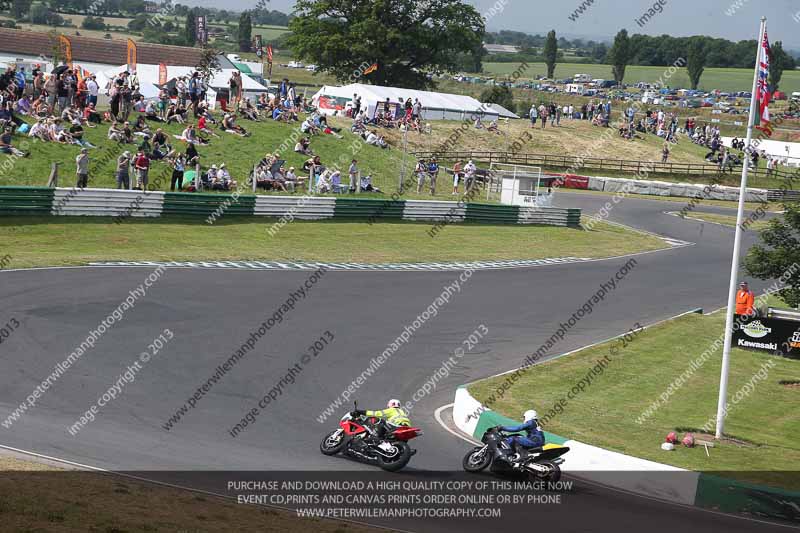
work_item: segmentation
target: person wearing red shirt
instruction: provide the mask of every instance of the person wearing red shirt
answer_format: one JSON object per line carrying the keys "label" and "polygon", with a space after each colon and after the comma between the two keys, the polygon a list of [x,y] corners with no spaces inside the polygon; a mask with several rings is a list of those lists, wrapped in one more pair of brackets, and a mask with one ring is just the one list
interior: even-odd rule
{"label": "person wearing red shirt", "polygon": [[146,190],[148,183],[148,176],[150,161],[143,149],[140,148],[134,162],[134,166],[137,176],[137,188],[143,191]]}

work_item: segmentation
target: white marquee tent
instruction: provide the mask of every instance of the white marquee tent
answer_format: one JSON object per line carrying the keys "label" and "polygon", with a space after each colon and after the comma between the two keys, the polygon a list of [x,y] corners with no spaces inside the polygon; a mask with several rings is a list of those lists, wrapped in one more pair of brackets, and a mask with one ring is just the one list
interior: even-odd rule
{"label": "white marquee tent", "polygon": [[494,119],[499,117],[518,118],[518,116],[505,110],[485,106],[470,96],[436,92],[361,84],[352,84],[344,86],[324,86],[312,97],[312,104],[318,107],[325,114],[343,113],[355,94],[362,98],[362,107],[366,107],[369,116],[374,116],[376,107],[388,98],[391,104],[397,104],[401,98],[404,103],[409,98],[419,100],[423,107],[423,118],[427,120],[461,120],[468,119],[474,114],[480,114],[485,119]]}
{"label": "white marquee tent", "polygon": [[[158,85],[159,79],[159,65],[145,64],[137,64],[136,74],[139,80],[140,92],[147,98],[151,97],[147,95],[152,93],[151,87]],[[215,73],[209,84],[212,91],[206,96],[210,99],[221,89],[228,89],[228,81],[235,69],[223,69]],[[267,87],[244,74],[240,77],[243,81],[243,92],[245,97],[256,98],[259,94],[267,91]],[[173,80],[178,77],[189,76],[197,69],[193,67],[177,66],[167,66],[167,81]],[[98,81],[101,89],[105,87],[105,83],[121,72],[127,70],[127,65],[121,65],[120,67],[97,73]],[[156,87],[153,99],[159,95]]]}

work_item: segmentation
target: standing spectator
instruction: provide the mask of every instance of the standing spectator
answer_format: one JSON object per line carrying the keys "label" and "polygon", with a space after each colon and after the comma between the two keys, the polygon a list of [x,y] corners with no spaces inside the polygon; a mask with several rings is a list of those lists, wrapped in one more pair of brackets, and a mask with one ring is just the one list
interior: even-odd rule
{"label": "standing spectator", "polygon": [[433,157],[430,161],[428,165],[428,173],[430,181],[430,187],[431,195],[435,196],[436,181],[438,176],[439,170],[439,166],[435,157]]}
{"label": "standing spectator", "polygon": [[172,163],[173,172],[171,178],[170,191],[175,191],[175,187],[177,183],[178,191],[181,191],[183,186],[183,179],[185,168],[185,159],[183,154],[178,154],[174,159]]}
{"label": "standing spectator", "polygon": [[33,72],[34,73],[33,84],[33,98],[34,100],[38,99],[41,95],[45,84],[44,75],[41,70],[35,68]]}
{"label": "standing spectator", "polygon": [[148,176],[150,163],[149,159],[142,149],[140,148],[134,163],[134,167],[137,175],[137,189],[144,191],[146,190],[148,183]]}
{"label": "standing spectator", "polygon": [[473,161],[469,160],[467,164],[464,168],[465,176],[465,194],[471,190],[474,185],[477,168]]}
{"label": "standing spectator", "polygon": [[88,148],[82,148],[79,154],[76,158],[77,187],[81,189],[87,188],[88,183],[89,163]]}
{"label": "standing spectator", "polygon": [[562,114],[562,107],[557,105],[555,111],[555,120],[556,126],[560,126],[560,122]]}
{"label": "standing spectator", "polygon": [[[199,100],[200,91],[199,78],[199,73],[195,71],[192,75],[188,85],[188,91],[192,109],[196,109],[196,106]],[[228,97],[233,98],[233,93]]]}
{"label": "standing spectator", "polygon": [[98,99],[99,90],[99,86],[97,83],[95,75],[91,75],[88,81],[86,81],[86,87],[88,92],[87,99],[87,105],[92,105],[92,104],[96,107]]}
{"label": "standing spectator", "polygon": [[415,98],[414,104],[412,110],[412,119],[414,120],[421,119],[422,108],[422,104],[419,100]]}
{"label": "standing spectator", "polygon": [[63,74],[57,78],[55,91],[57,96],[58,104],[58,114],[61,114],[66,108],[68,104],[69,92],[69,87],[67,81],[66,82]]}
{"label": "standing spectator", "polygon": [[352,102],[352,117],[355,118],[358,114],[360,112],[361,104],[360,98],[355,94],[354,94]]}
{"label": "standing spectator", "polygon": [[358,161],[356,159],[352,159],[351,164],[349,168],[349,186],[351,192],[355,192],[359,186],[359,176],[358,178],[359,171],[357,165]]}
{"label": "standing spectator", "polygon": [[237,77],[238,71],[234,71],[231,76],[229,80],[229,87],[230,99],[231,107],[235,109],[239,101],[241,93],[241,78]]}
{"label": "standing spectator", "polygon": [[453,182],[453,190],[452,195],[457,195],[459,182],[461,178],[462,172],[462,165],[460,161],[456,161],[453,167],[453,173],[454,177]]}
{"label": "standing spectator", "polygon": [[424,159],[420,159],[417,164],[415,168],[415,172],[417,175],[418,186],[417,187],[417,194],[421,193],[424,186],[427,174],[427,170]]}
{"label": "standing spectator", "polygon": [[531,128],[535,128],[536,123],[538,116],[538,111],[536,105],[534,104],[536,103],[532,104],[529,113],[529,115],[531,123]]}
{"label": "standing spectator", "polygon": [[122,189],[126,190],[130,189],[129,166],[131,162],[131,155],[129,151],[125,151],[117,158],[116,173],[117,189]]}
{"label": "standing spectator", "polygon": [[547,114],[547,109],[545,105],[544,104],[540,104],[539,109],[539,117],[541,120],[541,128],[544,129],[546,128]]}
{"label": "standing spectator", "polygon": [[740,283],[740,288],[736,294],[735,313],[738,315],[754,315],[754,294],[749,288],[747,282],[744,281]]}
{"label": "standing spectator", "polygon": [[668,160],[670,154],[670,150],[668,145],[669,144],[665,142],[663,147],[662,150],[662,164],[666,164]]}

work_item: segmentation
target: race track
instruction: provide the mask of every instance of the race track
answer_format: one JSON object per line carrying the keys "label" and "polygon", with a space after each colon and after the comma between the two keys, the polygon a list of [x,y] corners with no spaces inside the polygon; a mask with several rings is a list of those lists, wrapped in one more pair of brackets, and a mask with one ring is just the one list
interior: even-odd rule
{"label": "race track", "polygon": [[[169,431],[162,426],[277,307],[308,278],[309,272],[193,269],[168,269],[141,300],[41,397],[39,403],[9,428],[0,427],[0,444],[111,470],[373,470],[356,462],[320,455],[317,445],[349,405],[322,424],[316,421],[324,409],[458,276],[460,272],[328,272],[292,310]],[[390,360],[364,383],[356,395],[362,407],[381,407],[389,396],[408,400],[472,330],[484,324],[489,333],[433,392],[414,407],[413,420],[427,432],[414,443],[419,450],[405,476],[426,476],[428,471],[457,470],[468,444],[442,428],[433,417],[435,409],[452,402],[456,385],[517,367],[525,356],[540,345],[630,258],[582,263],[475,272],[441,312],[424,324]],[[615,206],[608,219],[695,245],[635,256],[637,265],[597,309],[578,324],[549,354],[555,355],[625,332],[637,322],[648,324],[700,306],[708,311],[725,305],[733,229],[669,216],[664,211],[679,211],[683,204],[630,198]],[[0,272],[1,323],[15,316],[22,325],[0,347],[0,418],[5,419],[31,392],[154,268],[97,267]],[[566,520],[563,510],[538,513],[535,526],[566,531],[591,530],[591,525],[619,521],[657,531],[766,531],[783,529],[584,485]],[[73,437],[67,429],[167,327],[175,336],[97,417]],[[334,339],[258,417],[234,439],[229,432],[326,329]],[[595,213],[610,196],[557,192],[556,204]],[[406,521],[401,528],[413,531],[453,531],[454,523],[446,521]],[[531,517],[513,513],[491,530],[530,524]],[[457,529],[485,532],[486,523],[465,520]],[[699,211],[736,213],[724,208],[702,207]],[[756,235],[747,233],[744,248],[755,242]]]}

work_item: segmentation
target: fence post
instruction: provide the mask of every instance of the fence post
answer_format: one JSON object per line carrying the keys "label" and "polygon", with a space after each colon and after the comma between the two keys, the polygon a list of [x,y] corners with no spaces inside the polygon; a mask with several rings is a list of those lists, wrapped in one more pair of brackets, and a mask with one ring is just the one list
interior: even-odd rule
{"label": "fence post", "polygon": [[195,168],[195,172],[196,190],[199,192],[203,191],[203,187],[201,175],[200,164],[196,162]]}
{"label": "fence post", "polygon": [[48,181],[48,188],[56,188],[58,185],[58,163],[54,161],[51,165],[51,170]]}
{"label": "fence post", "polygon": [[253,193],[256,193],[257,189],[257,165],[254,165],[253,169],[252,184],[252,189]]}

